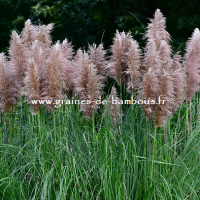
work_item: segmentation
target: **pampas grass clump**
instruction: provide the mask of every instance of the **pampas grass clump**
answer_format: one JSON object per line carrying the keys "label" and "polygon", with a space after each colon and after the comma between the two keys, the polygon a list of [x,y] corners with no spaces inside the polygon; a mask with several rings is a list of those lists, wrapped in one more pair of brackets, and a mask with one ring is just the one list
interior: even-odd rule
{"label": "pampas grass clump", "polygon": [[[139,90],[139,98],[145,100],[142,106],[148,120],[154,117],[155,127],[160,127],[164,125],[169,117],[173,115],[186,98],[191,101],[192,95],[200,89],[199,81],[200,77],[199,65],[200,61],[199,57],[200,53],[200,32],[197,27],[186,45],[186,52],[183,63],[179,52],[173,55],[172,48],[170,44],[171,40],[170,34],[166,31],[166,20],[161,11],[157,9],[147,28],[143,38],[147,40],[143,56],[137,42],[133,38],[130,32],[116,32],[110,51],[111,55],[108,60],[102,42],[98,47],[96,44],[90,45],[88,51],[84,53],[80,48],[74,57],[73,45],[66,38],[61,44],[58,40],[53,46],[51,33],[55,24],[41,25],[33,25],[30,20],[27,20],[20,36],[16,31],[12,32],[8,58],[3,54],[1,54],[1,89],[0,93],[1,97],[1,112],[5,111],[9,112],[10,108],[19,100],[19,95],[25,94],[29,103],[33,100],[48,100],[53,103],[46,105],[49,110],[54,111],[54,101],[65,98],[67,93],[67,98],[71,98],[77,95],[79,100],[88,102],[80,105],[80,108],[90,120],[99,106],[94,102],[98,100],[102,89],[105,85],[107,75],[112,78],[120,85],[123,81],[128,92],[134,95]],[[39,109],[39,104],[37,105],[31,105],[33,114],[37,114]],[[115,105],[110,105],[111,110],[119,110]],[[111,94],[116,97],[116,90],[112,88]],[[112,119],[116,122],[113,111],[111,111]],[[4,99],[12,99],[6,103]],[[8,65],[10,73],[8,77]]]}

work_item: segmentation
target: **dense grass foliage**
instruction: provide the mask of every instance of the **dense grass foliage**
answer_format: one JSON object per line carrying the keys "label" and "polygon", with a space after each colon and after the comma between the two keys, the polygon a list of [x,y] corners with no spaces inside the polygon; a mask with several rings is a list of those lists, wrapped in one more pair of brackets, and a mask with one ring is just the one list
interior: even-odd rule
{"label": "dense grass foliage", "polygon": [[123,117],[121,123],[120,128],[116,128],[111,122],[111,119],[105,118],[106,112],[99,115],[100,109],[94,116],[92,121],[88,120],[75,105],[67,106],[63,106],[57,109],[53,114],[40,107],[39,116],[31,115],[29,106],[23,97],[13,112],[1,114],[0,127],[0,199],[5,200],[28,199],[53,199],[61,199],[107,200],[114,199],[118,200],[147,199],[199,199],[200,177],[199,163],[200,142],[199,127],[200,129],[199,101],[197,96],[191,103],[185,102],[168,122],[164,127],[155,129],[153,122],[147,123],[144,113],[139,105],[134,105],[123,107]]}

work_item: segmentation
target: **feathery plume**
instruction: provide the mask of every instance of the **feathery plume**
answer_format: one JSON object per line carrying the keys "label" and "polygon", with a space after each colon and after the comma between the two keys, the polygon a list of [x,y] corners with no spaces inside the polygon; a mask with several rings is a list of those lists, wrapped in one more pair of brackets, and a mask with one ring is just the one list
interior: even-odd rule
{"label": "feathery plume", "polygon": [[193,33],[191,37],[187,42],[186,47],[186,52],[185,57],[184,66],[186,70],[187,76],[186,80],[187,82],[187,87],[186,92],[188,101],[189,100],[191,100],[191,98],[194,94],[196,92],[200,89],[199,81],[200,79],[200,32],[198,28],[196,28]]}
{"label": "feathery plume", "polygon": [[61,74],[63,78],[63,87],[64,91],[68,93],[70,97],[71,98],[72,98],[74,91],[74,83],[73,85],[74,74],[75,68],[73,64],[72,65],[73,48],[70,42],[69,43],[66,39],[62,42],[61,47],[61,51],[60,58],[59,58],[62,64],[61,65],[61,69],[62,73]]}
{"label": "feathery plume", "polygon": [[[49,100],[53,102],[57,100],[59,100],[63,98],[62,91],[62,78],[60,72],[59,54],[61,50],[60,48],[60,44],[56,43],[53,47],[52,45],[51,51],[49,57],[47,61],[46,68],[44,69],[43,76],[44,82],[43,89],[41,93],[42,98],[46,100]],[[47,108],[53,112],[54,112],[54,108],[55,108],[53,104],[49,104],[48,106],[47,104]]]}
{"label": "feathery plume", "polygon": [[84,53],[79,49],[74,59],[75,73],[74,83],[75,89],[76,94],[79,96],[79,100],[89,101],[87,102],[89,103],[82,104],[81,103],[80,108],[86,116],[91,120],[94,113],[94,112],[98,107],[98,105],[94,103],[98,98],[100,95],[100,90],[103,86],[100,80],[100,75],[96,74],[98,73],[96,66],[90,61],[88,53],[84,52]]}
{"label": "feathery plume", "polygon": [[[105,104],[105,112],[107,113],[105,113],[107,120],[109,115],[110,117],[110,119],[113,125],[115,124],[115,125],[119,126],[120,124],[121,117],[120,110],[120,104],[117,102],[119,102],[119,98],[117,97],[117,93],[115,87],[113,86],[110,94],[107,99],[107,104]],[[114,101],[118,103],[115,104],[111,103]]]}
{"label": "feathery plume", "polygon": [[144,62],[143,66],[145,67],[145,71],[143,77],[143,79],[141,87],[142,90],[140,92],[139,98],[146,100],[146,104],[142,104],[143,109],[148,120],[148,122],[154,113],[156,106],[153,102],[152,104],[151,101],[156,101],[158,96],[160,82],[161,82],[160,78],[161,70],[161,65],[162,63],[159,57],[158,52],[156,48],[156,45],[153,39],[151,39],[147,44],[145,50],[146,51],[145,54]]}
{"label": "feathery plume", "polygon": [[100,95],[100,89],[102,86],[102,85],[99,81],[99,75],[97,75],[97,71],[96,67],[92,64],[90,64],[89,67],[88,79],[87,88],[87,96],[86,98],[88,102],[88,104],[82,104],[81,103],[80,108],[87,117],[91,120],[94,114],[94,111],[97,110],[98,106],[95,102],[97,102],[96,101]]}
{"label": "feathery plume", "polygon": [[25,84],[24,88],[25,90],[25,94],[28,98],[28,102],[30,103],[32,110],[31,109],[32,114],[37,114],[39,110],[39,104],[31,104],[31,100],[41,100],[42,98],[41,94],[43,89],[44,90],[45,90],[44,85],[45,81],[42,75],[43,75],[43,71],[45,70],[47,60],[43,50],[37,40],[35,40],[31,46],[30,49],[30,58],[28,62],[28,68],[25,74],[26,76],[24,80],[24,84]]}
{"label": "feathery plume", "polygon": [[159,48],[161,43],[164,39],[168,44],[171,39],[170,35],[166,30],[166,19],[161,12],[160,9],[158,9],[155,11],[154,18],[149,20],[152,22],[148,24],[147,31],[144,36],[144,39],[148,38],[146,39],[150,40],[153,39],[155,42],[157,49]]}
{"label": "feathery plume", "polygon": [[20,95],[18,90],[13,80],[14,77],[11,69],[7,60],[7,57],[3,54],[5,53],[0,53],[0,92],[0,111],[9,113],[11,108],[15,106],[19,100],[20,99]]}
{"label": "feathery plume", "polygon": [[28,62],[28,57],[25,46],[22,42],[21,38],[17,33],[16,31],[13,31],[11,37],[10,47],[9,50],[10,64],[15,74],[15,79],[16,79],[18,83],[15,83],[20,86],[20,92],[21,94],[24,86],[24,85],[23,81],[25,77],[25,72],[27,69]]}
{"label": "feathery plume", "polygon": [[178,51],[174,56],[173,59],[173,65],[172,71],[173,69],[172,76],[174,91],[174,104],[172,108],[172,112],[174,113],[183,102],[185,100],[186,96],[185,90],[186,88],[186,76],[185,67],[184,69],[181,65],[181,57],[179,53]]}
{"label": "feathery plume", "polygon": [[36,39],[37,39],[38,35],[38,27],[33,25],[32,24],[30,19],[28,19],[25,23],[25,27],[23,29],[21,33],[22,39],[23,44],[25,44],[25,46],[29,48]]}
{"label": "feathery plume", "polygon": [[143,109],[149,121],[151,117],[154,112],[156,105],[152,102],[156,102],[157,98],[158,98],[159,88],[159,80],[155,71],[153,71],[153,68],[149,68],[148,72],[144,75],[143,79],[142,90],[140,95],[143,97],[141,99],[147,100],[145,104],[142,104]]}
{"label": "feathery plume", "polygon": [[89,51],[88,49],[89,58],[93,64],[94,64],[97,69],[97,75],[99,75],[99,78],[102,84],[104,84],[106,79],[105,77],[106,75],[106,70],[107,62],[105,58],[106,51],[104,50],[102,42],[97,48],[95,43],[94,45],[93,43],[93,46],[89,45]]}
{"label": "feathery plume", "polygon": [[[163,75],[163,71],[159,72],[163,67],[167,72],[169,69],[169,67],[172,63],[171,57],[172,53],[172,49],[170,44],[171,40],[170,34],[166,31],[166,20],[162,13],[161,13],[159,9],[157,9],[154,15],[154,18],[149,21],[152,22],[148,24],[147,30],[143,38],[148,40],[145,49],[145,63],[147,70],[155,61],[157,65],[153,65],[157,67],[158,73]],[[160,81],[163,77],[159,77]]]}
{"label": "feathery plume", "polygon": [[38,30],[37,40],[45,47],[43,48],[48,48],[46,47],[50,48],[52,43],[51,35],[50,34],[54,26],[54,25],[55,24],[51,23],[47,25],[39,25]]}
{"label": "feathery plume", "polygon": [[37,40],[36,39],[30,47],[29,56],[30,59],[28,60],[33,59],[34,59],[34,61],[39,67],[40,72],[42,72],[46,66],[47,56],[45,53],[45,51],[40,45],[39,41]]}
{"label": "feathery plume", "polygon": [[126,72],[130,77],[127,84],[127,89],[130,93],[134,94],[139,87],[141,82],[141,76],[142,76],[140,68],[141,68],[141,52],[140,52],[138,43],[136,41],[132,40],[131,43],[129,50],[127,53],[127,57],[128,69]]}
{"label": "feathery plume", "polygon": [[77,51],[75,56],[74,57],[73,64],[75,67],[75,68],[79,67],[80,62],[83,58],[83,51],[79,48]]}
{"label": "feathery plume", "polygon": [[172,114],[172,109],[174,102],[173,85],[173,81],[171,76],[165,72],[163,78],[162,82],[160,86],[159,92],[159,96],[161,100],[164,100],[164,102],[158,102],[156,107],[155,114],[155,125],[156,129],[158,127],[164,126],[163,125],[168,117],[171,117],[173,113]]}
{"label": "feathery plume", "polygon": [[116,80],[118,84],[122,81],[126,84],[127,84],[128,80],[128,75],[124,72],[128,70],[127,57],[127,53],[129,50],[131,44],[132,38],[131,34],[129,31],[126,35],[125,32],[120,33],[117,31],[114,39],[113,44],[111,47],[111,51],[112,55],[111,56],[111,60],[109,64],[107,65],[108,75]]}
{"label": "feathery plume", "polygon": [[75,91],[77,95],[81,98],[85,100],[87,96],[87,92],[88,78],[90,62],[88,54],[84,52],[84,53],[79,49],[74,59],[74,63],[75,69],[74,73],[76,76],[73,81],[75,86]]}
{"label": "feathery plume", "polygon": [[63,41],[61,47],[62,53],[63,53],[65,58],[68,59],[72,59],[74,52],[73,47],[71,43],[72,42],[70,42],[66,39],[64,40]]}
{"label": "feathery plume", "polygon": [[159,68],[161,63],[159,59],[158,53],[157,50],[156,45],[153,39],[152,39],[148,41],[145,48],[144,58],[144,62],[143,64],[146,72],[148,72],[149,68],[150,68],[154,67],[156,71],[157,70],[161,70]]}
{"label": "feathery plume", "polygon": [[[39,100],[41,99],[40,94],[40,81],[39,77],[40,77],[39,67],[34,61],[34,59],[30,59],[29,64],[28,70],[26,72],[26,76],[24,80],[25,86],[25,95],[28,96],[28,102],[30,103],[32,99],[33,100]],[[35,115],[36,114],[38,114],[39,108],[39,104],[30,104],[32,108],[31,113]]]}
{"label": "feathery plume", "polygon": [[147,30],[143,38],[148,40],[145,49],[145,53],[144,57],[145,57],[144,61],[144,65],[147,73],[149,67],[154,67],[154,68],[157,72],[159,80],[161,83],[164,72],[162,71],[164,70],[168,72],[169,72],[172,61],[171,57],[172,55],[172,49],[170,44],[169,44],[171,40],[170,34],[165,30],[166,28],[166,20],[162,13],[161,13],[159,9],[157,9],[154,15],[154,18],[149,21],[152,22],[148,24]]}

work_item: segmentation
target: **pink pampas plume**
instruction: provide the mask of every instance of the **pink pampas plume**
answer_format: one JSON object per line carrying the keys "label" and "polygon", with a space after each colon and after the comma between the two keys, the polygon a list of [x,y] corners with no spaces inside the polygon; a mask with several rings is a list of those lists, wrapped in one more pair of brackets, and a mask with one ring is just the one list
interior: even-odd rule
{"label": "pink pampas plume", "polygon": [[9,113],[11,108],[15,106],[19,100],[20,99],[20,95],[16,85],[13,81],[14,77],[9,65],[6,56],[5,57],[4,53],[0,53],[0,92],[0,111]]}
{"label": "pink pampas plume", "polygon": [[21,33],[22,39],[23,44],[25,44],[25,46],[29,48],[36,39],[37,39],[39,31],[38,33],[38,27],[33,25],[32,24],[30,19],[28,19],[25,23],[25,27],[23,29]]}
{"label": "pink pampas plume", "polygon": [[107,66],[108,75],[116,80],[119,85],[122,80],[126,85],[128,81],[128,76],[125,72],[128,70],[127,57],[127,53],[129,50],[131,44],[132,38],[131,34],[129,31],[126,35],[125,32],[120,33],[117,31],[114,39],[113,44],[111,47],[111,53],[112,53],[110,62]]}
{"label": "pink pampas plume", "polygon": [[80,61],[82,58],[83,60],[83,51],[79,48],[76,53],[74,57],[73,64],[75,67],[75,68],[79,67]]}
{"label": "pink pampas plume", "polygon": [[168,118],[172,116],[172,109],[174,102],[174,93],[173,88],[174,90],[173,84],[173,80],[171,76],[165,72],[164,73],[164,74],[162,82],[159,89],[159,96],[161,100],[164,100],[164,102],[157,102],[155,113],[155,127],[162,127]]}
{"label": "pink pampas plume", "polygon": [[39,25],[38,28],[38,32],[37,39],[44,47],[45,49],[46,47],[50,48],[52,43],[52,39],[50,34],[54,26],[54,25],[55,24],[51,23],[47,25]]}
{"label": "pink pampas plume", "polygon": [[[52,53],[49,55],[51,55],[54,57],[52,60],[52,62],[54,62],[57,68],[59,74],[59,78],[61,81],[61,86],[65,93],[68,93],[70,97],[72,97],[74,88],[73,82],[74,72],[74,67],[72,64],[72,57],[73,53],[71,43],[70,43],[66,40],[65,39],[61,45],[59,41],[52,47]],[[54,52],[55,55],[51,54]]]}
{"label": "pink pampas plume", "polygon": [[102,86],[102,85],[99,80],[99,75],[97,75],[97,71],[96,67],[92,64],[90,64],[89,67],[88,79],[87,88],[87,95],[86,100],[90,103],[82,104],[81,103],[80,108],[86,116],[87,117],[88,117],[91,121],[94,114],[94,111],[97,110],[98,106],[95,102],[97,101],[101,93],[100,90]]}
{"label": "pink pampas plume", "polygon": [[[120,109],[119,98],[117,97],[117,93],[115,87],[113,86],[110,94],[107,99],[107,104],[105,104],[105,110],[106,114],[105,112],[106,119],[111,120],[112,124],[114,125],[114,124],[118,126],[120,125],[121,116]],[[113,100],[117,103],[116,104],[112,104]]]}
{"label": "pink pampas plume", "polygon": [[31,107],[32,108],[31,113],[35,115],[36,114],[38,114],[39,108],[39,104],[31,104],[31,100],[41,100],[40,93],[40,78],[41,74],[40,73],[39,66],[35,63],[34,59],[30,59],[29,64],[28,70],[26,72],[26,76],[24,80],[25,86],[25,95],[28,96],[28,102],[30,103]]}
{"label": "pink pampas plume", "polygon": [[17,85],[21,86],[20,87],[19,89],[20,91],[21,94],[24,86],[24,85],[25,71],[26,73],[28,62],[28,53],[26,49],[24,43],[23,45],[21,37],[17,34],[17,32],[16,31],[13,31],[11,37],[11,39],[9,51],[10,63],[11,67],[15,74],[15,80],[17,81]]}
{"label": "pink pampas plume", "polygon": [[199,81],[200,79],[200,68],[199,70],[200,64],[200,32],[198,28],[196,28],[193,33],[191,37],[187,42],[186,47],[186,51],[184,64],[185,70],[186,68],[187,77],[186,82],[187,80],[187,87],[186,92],[188,101],[189,100],[191,100],[191,98],[194,94],[196,92],[200,89]]}
{"label": "pink pampas plume", "polygon": [[155,70],[159,72],[160,70],[161,61],[160,61],[157,50],[156,45],[154,41],[155,40],[149,40],[149,41],[146,45],[144,55],[144,61],[143,65],[145,69],[146,72],[148,72],[149,68],[154,68]]}
{"label": "pink pampas plume", "polygon": [[166,28],[166,20],[162,13],[161,13],[159,9],[157,9],[154,15],[154,18],[149,20],[152,22],[148,24],[147,30],[144,36],[144,39],[147,39],[147,43],[145,49],[145,56],[144,54],[145,60],[144,58],[145,67],[147,71],[150,66],[156,67],[156,71],[158,72],[159,80],[161,80],[163,75],[163,68],[165,71],[169,71],[170,65],[172,65],[172,58],[171,60],[172,53],[172,49],[170,44],[169,44],[171,40],[170,34],[165,30]]}
{"label": "pink pampas plume", "polygon": [[141,69],[141,52],[140,52],[138,43],[132,39],[130,47],[127,53],[127,58],[128,70],[126,72],[129,76],[129,78],[127,84],[127,91],[133,94],[136,92],[139,87],[141,83],[141,76],[142,78]]}
{"label": "pink pampas plume", "polygon": [[157,99],[159,94],[159,88],[161,80],[161,65],[162,63],[159,57],[158,51],[157,51],[155,42],[153,41],[155,40],[150,40],[147,45],[146,48],[145,57],[143,66],[145,67],[145,73],[144,73],[142,82],[141,87],[142,91],[141,89],[139,97],[141,99],[147,100],[145,104],[142,104],[143,109],[148,120],[148,122],[153,115],[156,107],[155,103]]}
{"label": "pink pampas plume", "polygon": [[[44,82],[42,87],[43,89],[41,93],[42,98],[45,100],[49,100],[52,102],[54,102],[63,98],[62,91],[62,78],[61,73],[59,56],[61,49],[60,45],[61,44],[57,43],[53,46],[52,46],[50,54],[48,59],[47,60],[46,66],[43,72],[43,76]],[[46,105],[47,108],[53,112],[55,107],[53,103]]]}
{"label": "pink pampas plume", "polygon": [[152,22],[148,24],[147,31],[145,35],[144,34],[144,39],[152,40],[152,38],[155,42],[157,49],[160,47],[161,41],[165,40],[168,44],[170,40],[171,42],[170,35],[166,30],[166,19],[161,12],[160,9],[157,9],[154,15],[154,18],[149,21]]}
{"label": "pink pampas plume", "polygon": [[66,38],[62,43],[61,47],[62,53],[63,53],[65,58],[68,59],[68,60],[73,58],[73,56],[74,52],[73,47],[71,43],[72,42],[69,42]]}
{"label": "pink pampas plume", "polygon": [[84,53],[79,49],[76,54],[74,60],[75,71],[74,74],[76,75],[73,81],[75,86],[75,93],[80,97],[83,99],[86,99],[87,97],[87,92],[88,78],[90,62],[89,57],[87,53]]}
{"label": "pink pampas plume", "polygon": [[26,47],[28,51],[31,45],[32,45],[35,40],[39,40],[38,41],[40,45],[45,51],[44,53],[48,56],[51,50],[52,39],[50,34],[53,28],[54,24],[42,25],[37,26],[32,24],[30,19],[29,19],[25,22],[25,26],[23,29],[21,33],[22,37],[22,42]]}
{"label": "pink pampas plume", "polygon": [[157,74],[152,67],[150,68],[149,68],[148,72],[144,75],[143,79],[141,99],[143,99],[147,102],[144,104],[142,104],[143,109],[147,117],[148,121],[149,121],[151,117],[154,113],[155,107],[156,109],[156,104],[155,104],[158,97],[159,91],[159,80],[157,76]]}
{"label": "pink pampas plume", "polygon": [[94,103],[96,102],[94,101],[98,100],[100,94],[100,90],[103,86],[101,82],[96,68],[92,62],[90,61],[89,56],[88,54],[84,52],[84,53],[79,49],[74,59],[75,73],[74,71],[75,76],[74,81],[75,88],[75,92],[78,97],[80,101],[86,101],[82,105],[81,103],[80,108],[86,116],[87,118],[91,120],[95,110],[98,108],[98,105]]}
{"label": "pink pampas plume", "polygon": [[172,76],[174,91],[174,104],[172,108],[172,112],[174,113],[183,102],[186,98],[186,92],[185,94],[186,84],[186,73],[185,68],[182,67],[181,62],[181,57],[178,51],[174,56],[173,59],[172,72]]}
{"label": "pink pampas plume", "polygon": [[28,60],[33,59],[34,59],[34,61],[39,67],[40,72],[41,72],[45,69],[47,60],[47,54],[46,56],[45,51],[41,46],[38,40],[35,40],[30,47],[29,52],[29,57],[30,59]]}
{"label": "pink pampas plume", "polygon": [[45,88],[43,88],[45,83],[45,81],[43,77],[43,73],[46,67],[47,58],[46,57],[44,53],[44,51],[37,40],[36,39],[30,47],[30,58],[28,62],[28,67],[26,72],[26,76],[24,80],[25,88],[24,86],[25,91],[25,95],[28,97],[28,101],[30,104],[32,109],[31,111],[33,115],[38,114],[39,108],[39,104],[31,104],[31,100],[42,100],[42,98],[41,94],[44,89],[45,91]]}
{"label": "pink pampas plume", "polygon": [[91,61],[95,66],[97,70],[97,74],[99,75],[100,81],[103,85],[105,83],[106,77],[105,78],[106,74],[106,70],[107,62],[105,58],[106,51],[104,50],[103,45],[104,44],[100,44],[97,48],[96,44],[91,45],[93,46],[89,45],[89,49],[88,51],[89,57]]}
{"label": "pink pampas plume", "polygon": [[68,94],[71,99],[74,95],[74,82],[73,84],[74,74],[75,68],[72,62],[73,52],[74,54],[73,48],[70,42],[69,43],[66,39],[62,42],[61,47],[61,59],[63,64],[61,65],[63,78],[63,88],[66,93],[68,93]]}

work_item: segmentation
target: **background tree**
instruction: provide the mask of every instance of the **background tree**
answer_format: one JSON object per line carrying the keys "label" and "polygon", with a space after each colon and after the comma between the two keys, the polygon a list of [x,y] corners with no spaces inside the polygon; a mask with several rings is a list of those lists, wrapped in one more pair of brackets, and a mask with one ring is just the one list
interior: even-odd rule
{"label": "background tree", "polygon": [[66,38],[74,45],[76,51],[79,47],[88,48],[88,43],[92,44],[93,43],[99,44],[103,41],[106,50],[112,43],[112,39],[117,29],[120,32],[124,31],[126,32],[131,31],[134,38],[144,47],[144,42],[142,39],[142,33],[144,33],[144,29],[149,21],[148,18],[152,18],[153,14],[158,7],[167,19],[167,31],[171,34],[173,41],[173,50],[183,50],[185,47],[185,43],[190,36],[194,29],[200,27],[200,15],[199,11],[200,7],[200,2],[197,0],[187,1],[189,0],[165,0],[161,1],[157,0],[107,0],[70,0],[66,1],[50,0],[22,0],[0,0],[0,51],[5,51],[8,46],[11,33],[11,30],[16,29],[19,33],[24,26],[24,23],[29,17],[34,24],[40,23],[38,19],[44,24],[55,23],[55,28],[52,34],[53,36],[53,41],[62,40]]}

